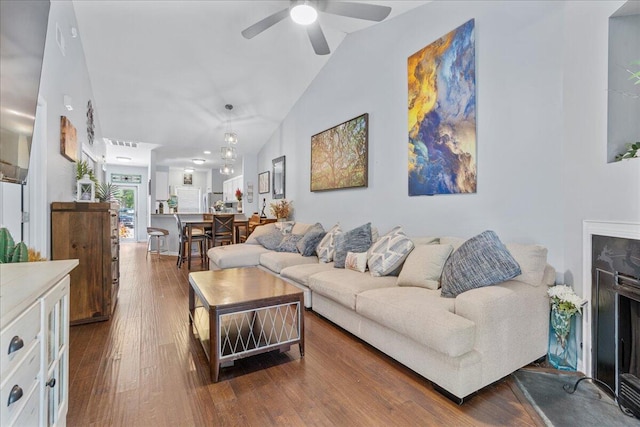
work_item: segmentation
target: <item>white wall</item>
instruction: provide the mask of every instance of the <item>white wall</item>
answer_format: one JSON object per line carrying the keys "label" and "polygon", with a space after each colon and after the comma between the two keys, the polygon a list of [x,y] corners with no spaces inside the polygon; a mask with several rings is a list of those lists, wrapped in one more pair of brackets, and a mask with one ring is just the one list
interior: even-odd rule
{"label": "white wall", "polygon": [[[50,209],[50,203],[54,201],[70,201],[74,200],[75,180],[74,164],[60,154],[60,116],[67,116],[77,130],[78,154],[79,159],[82,143],[87,144],[86,115],[87,102],[91,99],[94,107],[95,142],[91,149],[93,154],[100,157],[104,154],[104,146],[99,118],[100,108],[93,95],[81,41],[82,33],[76,38],[72,38],[70,29],[78,26],[71,1],[60,0],[51,2],[44,54],[39,96],[46,105],[46,133],[43,137],[46,154],[38,157],[44,160],[38,165],[46,176],[47,209]],[[56,43],[56,22],[59,27],[65,40],[66,49],[64,56]],[[73,101],[74,111],[67,111],[63,104],[63,95],[69,95]],[[50,237],[50,215],[46,214],[46,230]]]}
{"label": "white wall", "polygon": [[565,45],[564,60],[563,122],[564,158],[562,170],[564,215],[563,225],[565,279],[580,293],[582,280],[582,220],[640,221],[640,160],[634,159],[607,164],[607,122],[608,18],[625,2],[617,1],[568,2],[565,9],[564,30]]}
{"label": "white wall", "polygon": [[[563,3],[557,2],[471,2],[433,2],[387,22],[348,36],[259,154],[258,171],[271,170],[271,159],[286,154],[286,197],[294,201],[295,219],[306,222],[321,221],[327,228],[339,220],[347,229],[369,221],[383,232],[400,223],[409,235],[453,235],[469,237],[486,229],[494,229],[503,240],[542,244],[549,248],[549,262],[563,271],[562,199],[562,73]],[[407,57],[472,18],[475,18],[477,103],[478,177],[477,194],[409,197],[407,179]],[[369,188],[313,193],[309,191],[310,136],[365,112],[369,114]]]}

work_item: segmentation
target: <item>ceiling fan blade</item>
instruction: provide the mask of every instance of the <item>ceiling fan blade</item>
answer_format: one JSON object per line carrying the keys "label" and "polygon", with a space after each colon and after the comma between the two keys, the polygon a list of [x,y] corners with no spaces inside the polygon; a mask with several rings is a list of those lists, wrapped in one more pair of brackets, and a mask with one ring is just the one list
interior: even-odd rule
{"label": "ceiling fan blade", "polygon": [[315,22],[307,26],[307,32],[312,45],[314,50],[317,55],[326,55],[330,53],[330,49],[326,39],[318,21]]}
{"label": "ceiling fan blade", "polygon": [[254,37],[262,32],[286,18],[289,14],[289,8],[286,8],[267,17],[261,20],[242,31],[241,33],[246,39],[250,39]]}
{"label": "ceiling fan blade", "polygon": [[327,1],[320,5],[320,9],[324,12],[337,15],[379,22],[385,19],[391,12],[391,7],[364,3],[347,2],[337,1]]}

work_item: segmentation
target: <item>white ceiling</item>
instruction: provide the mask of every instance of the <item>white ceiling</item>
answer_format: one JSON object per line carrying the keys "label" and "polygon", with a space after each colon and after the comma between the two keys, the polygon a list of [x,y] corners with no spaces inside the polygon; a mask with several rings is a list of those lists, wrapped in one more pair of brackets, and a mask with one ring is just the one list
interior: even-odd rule
{"label": "white ceiling", "polygon": [[[332,55],[315,56],[304,28],[287,18],[249,41],[239,34],[245,28],[273,13],[288,7],[290,1],[177,1],[73,0],[74,7],[95,99],[93,103],[104,138],[137,142],[149,148],[156,147],[157,164],[175,167],[193,166],[192,158],[204,158],[208,161],[200,170],[221,166],[219,152],[225,130],[230,128],[239,135],[238,154],[257,153]],[[320,13],[319,20],[333,53],[347,35],[370,26],[372,22]],[[147,164],[148,150],[119,148],[107,151],[107,163],[115,163],[115,156],[135,157],[131,164]],[[366,1],[392,7],[388,20],[428,1]],[[227,103],[235,105],[231,112],[224,107]],[[203,150],[210,150],[212,154],[204,155]],[[135,158],[142,153],[141,161]]]}

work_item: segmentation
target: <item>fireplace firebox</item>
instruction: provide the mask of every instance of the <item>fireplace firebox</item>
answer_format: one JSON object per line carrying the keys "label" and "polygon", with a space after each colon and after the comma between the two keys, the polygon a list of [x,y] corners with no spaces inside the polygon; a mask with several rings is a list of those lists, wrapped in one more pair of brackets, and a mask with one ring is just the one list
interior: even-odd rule
{"label": "fireplace firebox", "polygon": [[592,305],[593,321],[592,325],[593,361],[592,371],[594,378],[602,381],[611,387],[619,397],[620,402],[640,419],[640,241],[632,239],[592,235]]}

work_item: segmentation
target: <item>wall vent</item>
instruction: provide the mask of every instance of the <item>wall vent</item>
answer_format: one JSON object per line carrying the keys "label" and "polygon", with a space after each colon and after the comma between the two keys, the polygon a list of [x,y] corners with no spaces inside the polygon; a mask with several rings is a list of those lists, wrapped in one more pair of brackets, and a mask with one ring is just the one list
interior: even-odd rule
{"label": "wall vent", "polygon": [[113,146],[125,147],[132,148],[138,148],[138,143],[134,142],[118,140],[115,140],[109,139],[109,144]]}

